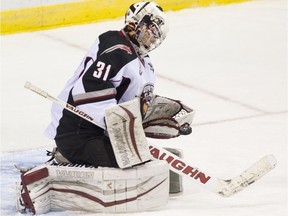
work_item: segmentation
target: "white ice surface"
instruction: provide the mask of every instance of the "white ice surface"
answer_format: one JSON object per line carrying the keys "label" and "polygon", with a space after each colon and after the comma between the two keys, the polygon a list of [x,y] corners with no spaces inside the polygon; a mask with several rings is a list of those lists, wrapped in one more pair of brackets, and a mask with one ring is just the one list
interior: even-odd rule
{"label": "white ice surface", "polygon": [[[181,100],[196,110],[192,135],[167,141],[154,141],[168,147],[183,148],[185,159],[194,164],[198,164],[199,168],[223,179],[234,177],[266,154],[274,154],[278,162],[275,169],[265,177],[238,194],[226,199],[211,193],[188,180],[184,179],[184,194],[176,199],[171,199],[165,208],[152,212],[146,212],[128,215],[195,216],[287,216],[287,2],[283,0],[259,0],[250,2],[216,7],[187,9],[179,12],[168,12],[170,31],[166,40],[159,48],[150,54],[158,75],[155,92],[161,95]],[[25,81],[29,81],[48,91],[51,95],[57,95],[80,62],[97,35],[107,30],[122,28],[123,19],[115,21],[83,25],[38,32],[1,36],[1,210],[0,215],[21,215],[15,212],[15,182],[19,180],[19,175],[13,164],[25,166],[41,164],[48,159],[45,150],[51,150],[55,143],[43,137],[43,132],[50,120],[50,102],[23,88]],[[58,213],[52,212],[47,215],[89,215],[84,213],[64,212]]]}

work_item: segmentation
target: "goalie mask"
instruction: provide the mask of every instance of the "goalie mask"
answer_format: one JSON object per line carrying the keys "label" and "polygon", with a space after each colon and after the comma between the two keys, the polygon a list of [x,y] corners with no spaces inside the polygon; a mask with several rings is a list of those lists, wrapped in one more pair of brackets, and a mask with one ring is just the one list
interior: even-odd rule
{"label": "goalie mask", "polygon": [[125,30],[139,55],[143,57],[151,51],[160,45],[166,37],[168,31],[168,27],[166,19],[162,9],[160,6],[153,2],[139,2],[130,6],[130,7],[126,13],[125,18]]}

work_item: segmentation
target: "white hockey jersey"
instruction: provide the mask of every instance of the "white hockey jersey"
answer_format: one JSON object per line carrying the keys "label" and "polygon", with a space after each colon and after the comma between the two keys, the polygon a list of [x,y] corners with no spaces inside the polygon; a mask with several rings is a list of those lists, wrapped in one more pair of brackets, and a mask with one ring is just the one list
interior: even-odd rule
{"label": "white hockey jersey", "polygon": [[[154,88],[155,78],[156,78],[153,67],[148,56],[141,60],[136,53],[133,47],[123,31],[108,31],[98,37],[96,41],[86,55],[73,76],[68,82],[60,94],[59,98],[74,106],[78,109],[84,112],[94,119],[100,125],[105,125],[104,120],[105,109],[120,103],[125,102],[139,96],[144,96],[153,92]],[[51,109],[52,121],[45,132],[46,136],[52,139],[62,138],[68,136],[82,134],[92,135],[103,134],[103,129],[72,113],[64,109],[57,104],[53,104]]]}

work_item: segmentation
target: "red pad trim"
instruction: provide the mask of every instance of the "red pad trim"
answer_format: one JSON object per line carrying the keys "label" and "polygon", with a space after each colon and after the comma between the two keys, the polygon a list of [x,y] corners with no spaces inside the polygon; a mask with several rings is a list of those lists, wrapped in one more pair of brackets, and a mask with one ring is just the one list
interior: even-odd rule
{"label": "red pad trim", "polygon": [[49,173],[47,168],[46,167],[41,169],[40,169],[30,173],[26,174],[25,174],[21,176],[22,182],[24,185],[28,185],[40,180],[49,176]]}
{"label": "red pad trim", "polygon": [[36,214],[35,208],[29,194],[29,189],[28,191],[27,185],[28,185],[40,180],[49,176],[49,173],[47,168],[43,168],[33,172],[25,174],[21,174],[21,178],[23,186],[24,192],[23,194],[22,192],[22,198],[24,202],[25,207],[31,210],[33,214]]}
{"label": "red pad trim", "polygon": [[71,193],[79,196],[84,197],[97,203],[107,208],[112,206],[119,205],[124,203],[128,203],[134,201],[143,196],[149,193],[159,186],[160,185],[168,179],[166,178],[160,182],[156,185],[145,192],[137,195],[137,196],[121,200],[116,200],[109,202],[105,202],[102,200],[96,197],[81,191],[69,189],[50,188],[47,192],[51,190],[54,191],[65,193]]}

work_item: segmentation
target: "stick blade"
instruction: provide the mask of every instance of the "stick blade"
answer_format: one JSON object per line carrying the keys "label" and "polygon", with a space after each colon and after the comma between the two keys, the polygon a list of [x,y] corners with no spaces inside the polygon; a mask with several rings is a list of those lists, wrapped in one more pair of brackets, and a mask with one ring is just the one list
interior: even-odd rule
{"label": "stick blade", "polygon": [[218,182],[219,183],[216,192],[220,195],[224,197],[229,197],[240,191],[241,191],[261,178],[273,169],[274,169],[277,164],[277,163],[276,159],[274,155],[267,155],[261,159],[238,176],[232,179],[228,180],[223,180],[219,179]]}

